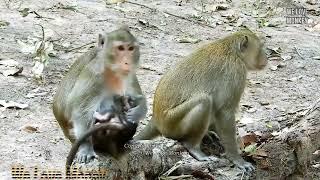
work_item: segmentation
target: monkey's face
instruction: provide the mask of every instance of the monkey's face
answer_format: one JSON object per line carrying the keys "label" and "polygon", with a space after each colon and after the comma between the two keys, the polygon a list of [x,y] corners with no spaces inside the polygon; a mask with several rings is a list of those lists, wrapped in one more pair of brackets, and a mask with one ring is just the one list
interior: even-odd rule
{"label": "monkey's face", "polygon": [[120,28],[120,29],[114,31],[108,34],[106,38],[99,34],[99,45],[102,49],[102,52],[105,59],[106,63],[111,70],[116,73],[123,76],[127,76],[127,75],[135,70],[138,64],[139,58],[139,46],[134,37],[129,31],[128,29],[124,29]]}
{"label": "monkey's face", "polygon": [[256,36],[249,36],[245,35],[241,41],[240,44],[240,50],[242,58],[245,63],[248,70],[260,70],[264,68],[267,64],[267,57],[264,50],[263,45]]}
{"label": "monkey's face", "polygon": [[135,43],[119,41],[114,41],[112,45],[112,56],[114,57],[112,62],[111,63],[111,67],[114,71],[115,72],[119,72],[123,75],[127,75],[132,71],[134,71],[136,65],[135,62],[135,52],[137,47],[136,47]]}

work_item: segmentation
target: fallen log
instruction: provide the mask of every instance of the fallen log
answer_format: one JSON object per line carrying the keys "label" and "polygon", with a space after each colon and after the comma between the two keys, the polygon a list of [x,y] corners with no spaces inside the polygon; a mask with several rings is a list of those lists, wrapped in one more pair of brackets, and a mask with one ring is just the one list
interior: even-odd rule
{"label": "fallen log", "polygon": [[[311,154],[320,148],[320,108],[316,108],[310,112],[298,122],[289,128],[285,128],[276,136],[269,140],[261,148],[269,155],[261,160],[255,160],[257,166],[257,170],[254,175],[246,175],[232,165],[227,159],[220,157],[216,161],[200,162],[192,158],[184,148],[177,142],[163,138],[150,141],[150,140],[132,142],[126,146],[129,152],[117,161],[106,156],[100,155],[98,159],[91,163],[86,165],[86,169],[106,170],[103,179],[158,179],[213,179],[217,180],[234,179],[266,179],[270,180],[293,179],[320,179],[319,171],[310,169],[310,162],[315,159]],[[218,144],[213,144],[212,149],[217,149]]]}

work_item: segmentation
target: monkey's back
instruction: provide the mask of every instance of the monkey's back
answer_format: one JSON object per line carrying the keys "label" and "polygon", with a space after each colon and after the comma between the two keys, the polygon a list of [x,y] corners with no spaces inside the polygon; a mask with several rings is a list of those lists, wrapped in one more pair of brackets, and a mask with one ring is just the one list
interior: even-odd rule
{"label": "monkey's back", "polygon": [[[162,77],[156,89],[153,107],[153,114],[155,121],[165,121],[165,112],[179,105],[188,100],[195,95],[204,93],[214,97],[217,99],[213,99],[213,103],[220,102],[219,98],[225,98],[220,96],[230,96],[230,98],[240,98],[243,91],[246,78],[246,67],[239,57],[235,56],[234,47],[232,47],[233,43],[231,38],[227,37],[204,46],[199,49],[179,62]],[[220,89],[236,89],[242,93],[233,92],[226,92]],[[212,104],[218,107],[224,106],[224,104]],[[234,86],[234,88],[225,88],[229,86]],[[225,94],[217,94],[217,92],[222,92]],[[237,84],[232,83],[237,81]]]}
{"label": "monkey's back", "polygon": [[88,63],[89,63],[96,57],[97,53],[97,49],[95,48],[81,56],[73,63],[68,72],[62,80],[58,89],[57,90],[53,100],[53,111],[54,115],[62,129],[66,137],[72,141],[74,141],[74,138],[70,136],[69,130],[73,128],[73,126],[71,122],[70,121],[70,117],[66,117],[65,112],[65,111],[67,104],[67,100],[70,93],[74,87],[75,83],[81,72],[85,67]]}

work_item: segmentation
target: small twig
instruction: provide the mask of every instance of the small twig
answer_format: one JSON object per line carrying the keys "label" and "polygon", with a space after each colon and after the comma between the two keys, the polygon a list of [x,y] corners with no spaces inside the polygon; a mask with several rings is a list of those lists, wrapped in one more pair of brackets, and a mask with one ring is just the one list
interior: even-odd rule
{"label": "small twig", "polygon": [[[173,14],[166,11],[162,12],[165,13],[165,14],[173,16],[180,19],[195,23],[199,25],[209,27],[215,29],[215,27],[207,24],[202,23],[198,21],[196,21],[192,19],[188,19],[188,18]],[[125,2],[136,5],[147,8],[148,9],[155,11],[161,12],[161,11],[155,8],[152,8],[142,4],[134,2],[128,1]]]}
{"label": "small twig", "polygon": [[147,67],[141,66],[140,69],[141,69],[149,71],[155,72],[159,75],[160,75],[164,74],[156,70],[149,67]]}
{"label": "small twig", "polygon": [[45,36],[44,27],[40,24],[34,24],[41,27],[42,33],[42,42],[44,42]]}
{"label": "small twig", "polygon": [[81,48],[95,43],[95,41],[91,41],[93,42],[87,43],[78,47],[72,48],[64,51],[66,52],[70,52],[78,49],[82,49]]}
{"label": "small twig", "polygon": [[194,176],[191,175],[182,175],[178,176],[169,176],[165,178],[161,177],[158,179],[163,180],[179,180],[187,178],[189,179],[190,178]]}
{"label": "small twig", "polygon": [[175,17],[178,18],[191,22],[198,24],[202,26],[211,27],[209,28],[215,29],[215,27],[207,24],[202,23],[198,21],[192,20],[194,19],[189,19],[184,17],[173,14],[166,11],[164,13]]}
{"label": "small twig", "polygon": [[53,21],[54,18],[45,17],[39,14],[35,11],[31,11],[30,13],[32,13],[36,15],[36,18],[41,18],[52,19]]}
{"label": "small twig", "polygon": [[148,9],[155,11],[157,11],[157,9],[153,8],[150,7],[143,4],[138,3],[129,1],[124,1],[130,4],[136,5],[147,8]]}
{"label": "small twig", "polygon": [[304,60],[306,60],[299,52],[297,48],[295,46],[294,49],[298,55],[298,56]]}
{"label": "small twig", "polygon": [[308,109],[306,113],[305,112],[305,116],[307,116],[315,109],[317,108],[315,108],[318,103],[320,103],[320,98],[318,98],[316,102],[309,108]]}
{"label": "small twig", "polygon": [[243,180],[244,174],[244,170],[242,173],[241,180]]}
{"label": "small twig", "polygon": [[42,53],[43,54],[45,47],[45,36],[44,27],[40,24],[36,24],[36,25],[41,27],[42,32],[42,36],[41,43],[39,47],[36,51],[36,57],[41,57]]}
{"label": "small twig", "polygon": [[182,161],[178,161],[178,162],[174,164],[174,166],[169,169],[169,170],[162,174],[162,177],[167,177],[174,171],[182,165],[184,163]]}

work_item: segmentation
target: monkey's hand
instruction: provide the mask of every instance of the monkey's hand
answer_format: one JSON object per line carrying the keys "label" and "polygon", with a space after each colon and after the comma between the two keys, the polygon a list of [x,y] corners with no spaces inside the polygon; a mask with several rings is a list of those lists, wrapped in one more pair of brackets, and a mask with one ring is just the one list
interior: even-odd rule
{"label": "monkey's hand", "polygon": [[139,104],[138,106],[133,107],[127,110],[126,115],[127,121],[132,123],[137,124],[139,123],[140,119],[143,119],[145,117],[147,109],[143,104]]}

